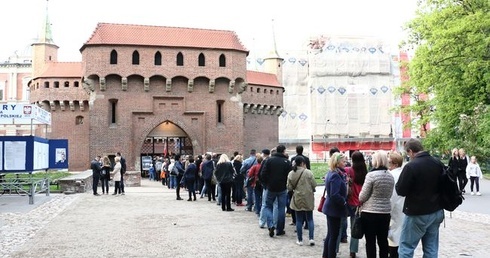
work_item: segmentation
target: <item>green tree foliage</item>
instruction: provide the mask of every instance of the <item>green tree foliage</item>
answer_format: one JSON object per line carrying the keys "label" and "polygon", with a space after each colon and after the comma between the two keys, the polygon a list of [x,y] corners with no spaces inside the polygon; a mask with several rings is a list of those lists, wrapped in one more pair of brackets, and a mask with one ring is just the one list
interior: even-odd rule
{"label": "green tree foliage", "polygon": [[468,153],[482,155],[490,150],[490,118],[487,111],[490,101],[490,0],[426,0],[419,1],[416,17],[405,26],[408,32],[407,41],[402,43],[405,48],[415,51],[414,58],[408,63],[408,70],[409,80],[394,92],[400,95],[409,93],[415,101],[412,106],[399,108],[402,112],[411,113],[413,118],[412,125],[416,128],[426,128],[428,122],[434,123],[437,127],[428,132],[425,142],[426,147],[441,151],[448,150],[454,147],[461,147],[466,148]]}

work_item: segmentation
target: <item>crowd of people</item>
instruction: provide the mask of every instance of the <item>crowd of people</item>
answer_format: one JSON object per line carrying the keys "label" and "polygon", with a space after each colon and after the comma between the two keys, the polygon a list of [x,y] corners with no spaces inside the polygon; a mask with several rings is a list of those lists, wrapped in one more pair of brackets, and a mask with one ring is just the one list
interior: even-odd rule
{"label": "crowd of people", "polygon": [[[367,257],[413,257],[417,244],[422,241],[424,257],[438,257],[439,227],[445,215],[440,204],[439,179],[444,170],[444,164],[425,151],[420,141],[416,139],[411,139],[405,143],[405,151],[410,161],[404,164],[404,157],[397,152],[376,151],[367,158],[359,151],[352,152],[350,159],[336,148],[330,150],[329,168],[325,176],[325,201],[320,209],[326,216],[327,234],[323,241],[323,257],[336,258],[340,243],[349,243],[350,257],[355,257],[359,250],[359,239],[351,237],[347,241],[347,228],[349,223],[352,231],[356,212],[360,214]],[[187,190],[188,202],[207,197],[208,202],[217,204],[224,212],[233,212],[238,206],[256,214],[259,228],[267,228],[269,237],[285,235],[286,216],[290,215],[295,229],[297,245],[315,245],[313,212],[316,208],[314,195],[317,184],[310,168],[310,159],[303,155],[303,146],[297,146],[295,155],[289,158],[284,144],[270,150],[265,148],[259,153],[254,149],[250,150],[249,156],[245,158],[236,151],[230,159],[227,154],[209,154],[194,156],[155,157],[149,172],[150,180],[161,181],[164,186],[175,190],[177,200],[183,200],[180,193],[183,188]],[[94,175],[94,195],[98,195],[97,190],[98,180],[102,181],[102,194],[109,194],[108,181],[112,175],[115,182],[114,194],[124,194],[123,176],[126,169],[125,161],[118,152],[113,166],[107,157],[96,157],[91,164]],[[481,195],[479,189],[479,181],[482,177],[482,172],[474,156],[468,158],[463,149],[455,149],[448,165],[450,173],[458,178],[460,190],[464,192],[467,181],[471,180],[471,194]],[[303,229],[308,229],[308,241],[303,241]]]}
{"label": "crowd of people", "polygon": [[102,195],[98,193],[98,189],[99,181],[101,184],[102,194],[109,195],[109,181],[112,179],[114,182],[114,191],[112,195],[125,195],[124,186],[124,175],[126,171],[126,160],[122,157],[120,152],[116,152],[114,159],[114,164],[112,164],[108,156],[100,157],[102,156],[96,156],[91,162],[90,167],[92,171],[92,179],[93,177],[92,185],[93,195],[98,196]]}

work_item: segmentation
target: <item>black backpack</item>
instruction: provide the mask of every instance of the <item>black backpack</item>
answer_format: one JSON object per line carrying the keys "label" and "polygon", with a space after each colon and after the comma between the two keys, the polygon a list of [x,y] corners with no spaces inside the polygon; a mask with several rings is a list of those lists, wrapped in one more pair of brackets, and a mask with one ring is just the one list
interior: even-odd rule
{"label": "black backpack", "polygon": [[447,167],[443,165],[443,172],[440,178],[440,196],[441,204],[442,208],[446,210],[451,212],[455,210],[459,205],[461,205],[464,199],[463,195],[458,186],[456,176],[453,176]]}

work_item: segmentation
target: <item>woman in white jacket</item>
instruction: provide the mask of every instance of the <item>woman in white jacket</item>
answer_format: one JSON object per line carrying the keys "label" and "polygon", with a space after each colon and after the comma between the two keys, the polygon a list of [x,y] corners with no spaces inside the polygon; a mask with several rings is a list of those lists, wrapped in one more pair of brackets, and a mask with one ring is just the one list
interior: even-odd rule
{"label": "woman in white jacket", "polygon": [[470,183],[471,195],[475,194],[473,190],[474,188],[475,183],[476,185],[476,195],[481,196],[481,194],[479,190],[479,181],[482,177],[482,172],[479,165],[476,160],[476,156],[472,156],[469,164],[467,165],[466,170],[466,177],[470,179]]}
{"label": "woman in white jacket", "polygon": [[[405,197],[400,196],[396,193],[396,189],[394,189],[391,199],[391,208],[392,206],[390,224],[389,228],[388,237],[389,250],[390,258],[398,258],[398,250],[399,242],[401,234],[403,221],[406,215],[403,212],[403,208]],[[389,154],[388,164],[390,172],[393,176],[396,184],[400,175],[402,170],[403,158],[399,153],[393,152]]]}

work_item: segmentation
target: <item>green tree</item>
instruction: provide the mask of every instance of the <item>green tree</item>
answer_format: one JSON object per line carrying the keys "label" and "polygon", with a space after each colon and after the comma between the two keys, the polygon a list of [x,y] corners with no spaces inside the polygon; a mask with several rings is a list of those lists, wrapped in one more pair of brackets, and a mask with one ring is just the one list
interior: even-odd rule
{"label": "green tree", "polygon": [[419,2],[416,17],[407,24],[408,38],[402,45],[409,51],[415,51],[413,59],[408,63],[408,70],[409,80],[394,92],[399,95],[410,94],[415,101],[412,106],[400,108],[402,112],[411,113],[414,120],[413,127],[418,128],[426,128],[428,122],[434,123],[437,127],[426,134],[425,145],[429,148],[441,151],[450,149],[454,147],[465,147],[470,154],[483,154],[483,149],[490,149],[490,117],[484,111],[490,103],[490,0],[427,0]]}

